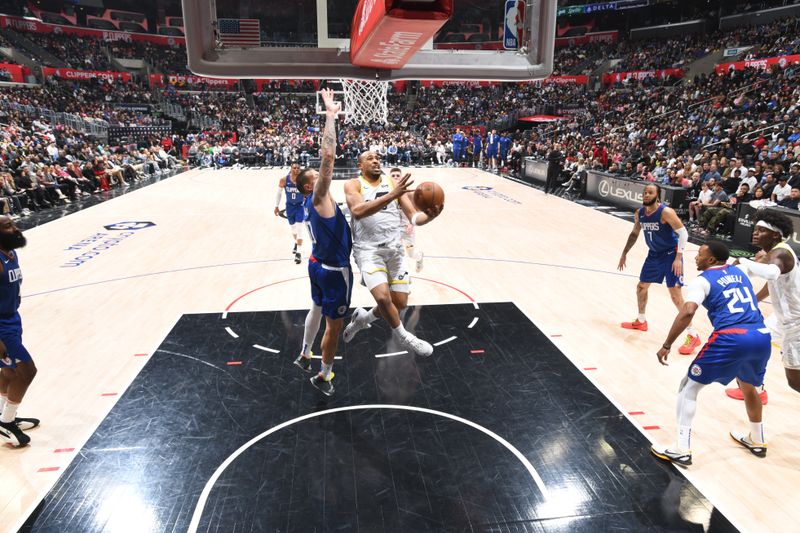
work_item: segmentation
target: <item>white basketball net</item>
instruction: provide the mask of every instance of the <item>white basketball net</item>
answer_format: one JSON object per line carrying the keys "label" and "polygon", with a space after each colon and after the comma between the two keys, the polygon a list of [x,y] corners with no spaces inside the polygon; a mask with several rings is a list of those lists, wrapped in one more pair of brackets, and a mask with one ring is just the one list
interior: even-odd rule
{"label": "white basketball net", "polygon": [[340,79],[344,93],[344,108],[348,123],[359,125],[365,125],[371,123],[388,124],[388,108],[387,95],[389,82],[344,79]]}

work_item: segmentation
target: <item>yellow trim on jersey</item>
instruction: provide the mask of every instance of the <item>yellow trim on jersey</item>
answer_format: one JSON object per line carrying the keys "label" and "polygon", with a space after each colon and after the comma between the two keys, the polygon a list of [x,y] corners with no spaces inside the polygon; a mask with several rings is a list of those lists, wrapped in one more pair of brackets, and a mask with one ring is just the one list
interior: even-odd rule
{"label": "yellow trim on jersey", "polygon": [[407,280],[395,280],[390,282],[390,285],[409,284],[409,281]]}
{"label": "yellow trim on jersey", "polygon": [[785,242],[783,241],[776,244],[773,248],[773,249],[778,248],[785,249],[793,253],[794,253],[793,249]]}
{"label": "yellow trim on jersey", "polygon": [[364,272],[367,274],[373,274],[379,271],[382,271],[387,273],[388,274],[389,274],[388,270],[386,268],[380,267],[373,270]]}

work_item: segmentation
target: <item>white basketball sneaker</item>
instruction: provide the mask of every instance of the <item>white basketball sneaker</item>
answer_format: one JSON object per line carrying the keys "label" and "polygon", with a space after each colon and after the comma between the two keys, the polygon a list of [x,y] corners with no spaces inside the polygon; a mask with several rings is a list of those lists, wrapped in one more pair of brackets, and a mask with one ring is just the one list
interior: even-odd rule
{"label": "white basketball sneaker", "polygon": [[404,346],[419,356],[427,357],[433,354],[433,346],[429,343],[416,337],[412,334],[407,332],[403,335],[398,337],[399,342]]}
{"label": "white basketball sneaker", "polygon": [[349,324],[345,328],[343,334],[344,343],[349,343],[359,331],[370,328],[372,326],[367,321],[368,312],[364,309],[359,307],[354,311]]}

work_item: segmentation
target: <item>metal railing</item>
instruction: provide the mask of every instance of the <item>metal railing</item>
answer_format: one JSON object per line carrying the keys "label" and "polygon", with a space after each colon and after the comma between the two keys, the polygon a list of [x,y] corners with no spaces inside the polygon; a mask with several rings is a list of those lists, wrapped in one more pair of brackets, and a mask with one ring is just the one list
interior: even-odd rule
{"label": "metal railing", "polygon": [[166,115],[174,118],[180,121],[186,121],[186,113],[183,107],[179,105],[169,101],[164,100],[159,104],[162,112]]}
{"label": "metal railing", "polygon": [[220,126],[220,121],[219,121],[208,116],[192,110],[190,111],[189,124],[192,127],[200,129],[218,129]]}
{"label": "metal railing", "polygon": [[[749,138],[762,132],[767,131],[778,129],[785,125],[784,121],[749,132],[741,136],[741,137],[750,139]],[[708,144],[701,147],[701,150],[705,150],[712,147],[720,145],[725,143],[730,142],[730,139],[723,139],[723,140]]]}
{"label": "metal railing", "polygon": [[83,117],[69,113],[61,112],[57,112],[50,109],[27,105],[0,99],[0,108],[6,109],[47,120],[52,125],[63,125],[85,134],[94,136],[103,139],[107,139],[108,135],[108,122],[104,120],[95,118]]}

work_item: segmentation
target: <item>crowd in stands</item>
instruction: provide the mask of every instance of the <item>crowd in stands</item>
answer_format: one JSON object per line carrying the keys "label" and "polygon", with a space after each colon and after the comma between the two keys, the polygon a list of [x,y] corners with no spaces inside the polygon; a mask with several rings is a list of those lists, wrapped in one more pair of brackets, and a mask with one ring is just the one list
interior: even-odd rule
{"label": "crowd in stands", "polygon": [[748,53],[748,59],[755,59],[800,53],[800,37],[797,36],[800,29],[800,18],[794,17],[764,25],[740,29],[737,33],[736,44],[747,45],[758,45]]}
{"label": "crowd in stands", "polygon": [[554,52],[554,75],[573,75],[588,74],[604,59],[608,56],[609,43],[586,43],[588,44],[559,47]]}
{"label": "crowd in stands", "polygon": [[146,53],[143,57],[159,71],[166,74],[189,75],[192,73],[188,70],[186,51],[183,47],[160,46],[158,45],[148,44],[145,48]]}
{"label": "crowd in stands", "polygon": [[706,35],[693,35],[676,38],[653,40],[623,40],[618,43],[613,57],[617,57],[621,60],[614,66],[613,71],[618,72],[672,68],[680,68],[684,67],[708,53],[717,46]]}
{"label": "crowd in stands", "polygon": [[180,165],[175,156],[180,150],[169,141],[154,138],[136,145],[109,147],[70,128],[52,125],[43,120],[10,109],[1,109],[0,117],[0,212],[16,218],[29,215],[33,211],[64,205],[93,194],[102,194],[113,188],[126,188],[133,182],[153,176],[161,176]]}
{"label": "crowd in stands", "polygon": [[[102,42],[96,39],[79,39],[74,36],[51,34],[33,34],[29,33],[25,35],[31,39],[37,44],[58,58],[66,62],[70,68],[85,70],[107,71],[113,69],[103,49]],[[39,64],[52,66],[46,58],[38,56],[33,52],[28,52]]]}
{"label": "crowd in stands", "polygon": [[[695,229],[704,234],[732,232],[732,206],[738,201],[759,200],[759,206],[775,203],[796,209],[791,195],[800,196],[800,176],[790,181],[784,195],[773,196],[773,189],[782,176],[791,176],[800,155],[800,69],[789,65],[786,69],[775,67],[772,71],[748,70],[697,78],[689,84],[676,88],[633,86],[620,90],[612,89],[598,96],[595,111],[584,122],[562,126],[547,139],[537,139],[535,151],[542,157],[558,142],[562,145],[572,169],[597,169],[633,178],[687,188],[695,198],[718,185],[725,196],[721,205],[702,204]],[[798,188],[797,193],[790,193],[795,184]]]}
{"label": "crowd in stands", "polygon": [[0,94],[0,102],[13,102],[17,104],[38,107],[62,113],[69,113],[82,118],[102,119],[110,124],[125,125],[159,124],[164,121],[147,111],[141,111],[120,105],[129,103],[149,105],[153,97],[152,91],[133,84],[128,84],[109,82],[99,78],[90,80],[76,81],[50,79],[39,87],[24,87],[4,88]]}
{"label": "crowd in stands", "polygon": [[[511,131],[504,164],[514,167],[524,155],[544,156],[560,145],[574,174],[592,168],[644,180],[685,187],[698,199],[692,214],[699,231],[714,232],[728,224],[730,204],[751,198],[793,206],[793,174],[800,151],[800,70],[790,65],[769,71],[749,70],[702,76],[673,86],[637,80],[595,92],[577,84],[408,84],[410,90],[389,94],[389,124],[339,128],[339,157],[354,159],[362,150],[375,149],[391,164],[443,164],[454,158],[453,134],[459,128],[469,137],[477,134],[478,127]],[[296,159],[307,165],[318,155],[320,122],[312,83],[271,82],[261,93],[157,90],[130,83],[111,83],[97,79],[86,81],[49,80],[39,88],[3,88],[0,92],[0,159],[3,212],[19,214],[108,189],[180,164],[185,144],[191,164],[220,167],[236,164],[285,165]],[[710,35],[671,40],[619,43],[610,53],[621,59],[615,70],[642,70],[683,66],[724,43],[762,45],[752,55],[789,53],[795,49],[797,18],[779,23],[729,32],[725,40],[712,44]],[[186,136],[150,140],[142,145],[108,147],[78,132],[23,113],[20,106],[30,106],[123,125],[157,124],[164,120],[149,106],[163,100],[183,109],[190,119]],[[36,35],[35,41],[76,68],[103,70],[111,68],[101,48],[72,37]],[[141,58],[165,73],[188,73],[183,48],[137,43],[105,43],[113,57]],[[560,49],[555,62],[561,74],[590,71],[609,50],[607,43]],[[539,114],[568,114],[568,120],[530,130],[517,130],[516,116]],[[463,163],[490,166],[487,155],[471,152]],[[717,187],[727,195],[724,202],[706,205]],[[206,117],[203,127],[192,127],[194,117]],[[120,104],[145,104],[137,109]]]}

